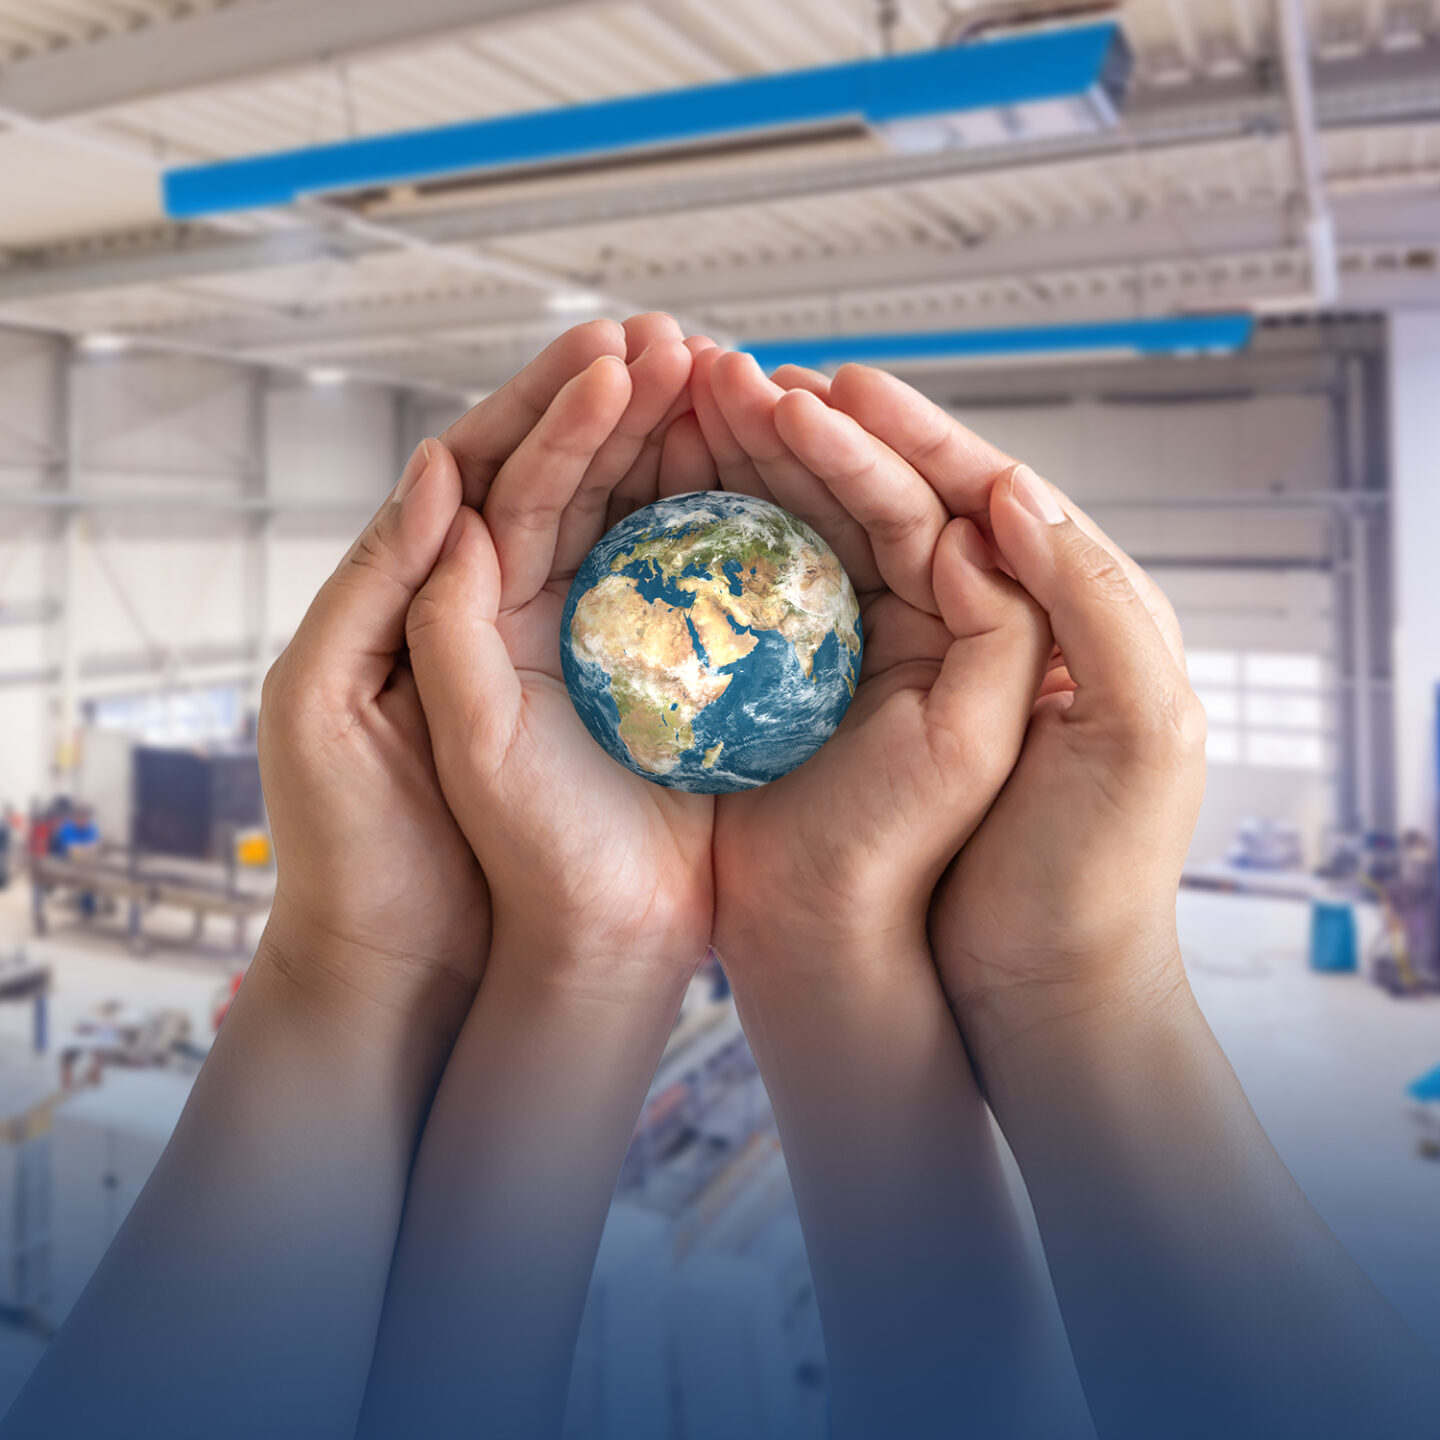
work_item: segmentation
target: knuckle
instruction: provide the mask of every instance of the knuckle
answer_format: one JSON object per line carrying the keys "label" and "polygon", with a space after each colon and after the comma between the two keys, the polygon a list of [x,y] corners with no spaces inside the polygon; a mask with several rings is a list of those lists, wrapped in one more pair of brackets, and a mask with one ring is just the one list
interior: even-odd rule
{"label": "knuckle", "polygon": [[296,713],[294,685],[286,651],[270,666],[262,682],[259,715],[259,729],[262,740],[267,731],[271,733],[292,723]]}
{"label": "knuckle", "polygon": [[536,532],[542,532],[552,528],[559,522],[569,498],[559,501],[531,494],[522,499],[492,491],[486,517],[494,528]]}
{"label": "knuckle", "polygon": [[407,644],[411,651],[421,651],[429,644],[437,629],[445,620],[448,611],[432,587],[427,586],[420,591],[412,601],[406,615],[405,631]]}
{"label": "knuckle", "polygon": [[918,512],[901,513],[891,512],[875,514],[868,522],[868,530],[874,539],[891,546],[901,545],[922,529],[928,517]]}
{"label": "knuckle", "polygon": [[379,526],[369,526],[357,539],[348,558],[351,563],[362,568],[382,568],[392,552],[379,532]]}
{"label": "knuckle", "polygon": [[1007,741],[1004,726],[997,717],[996,723],[988,723],[976,716],[974,722],[959,726],[950,725],[933,727],[931,737],[931,752],[939,769],[947,777],[960,777],[985,789],[996,788],[1013,767],[1013,745]]}
{"label": "knuckle", "polygon": [[1121,562],[1105,548],[1082,536],[1075,537],[1072,571],[1076,579],[1088,589],[1097,593],[1104,599],[1115,601],[1127,601],[1135,597],[1134,590]]}
{"label": "knuckle", "polygon": [[1203,755],[1208,733],[1208,718],[1204,707],[1195,692],[1187,685],[1182,685],[1177,691],[1174,702],[1174,715],[1175,731],[1182,751],[1188,755]]}
{"label": "knuckle", "polygon": [[1186,765],[1204,753],[1207,719],[1203,706],[1189,686],[1182,684],[1122,707],[1115,716],[1117,737],[1136,760],[1151,766],[1169,768]]}
{"label": "knuckle", "polygon": [[928,414],[922,423],[921,430],[909,452],[910,461],[923,465],[938,460],[947,450],[958,427],[956,422],[937,412]]}

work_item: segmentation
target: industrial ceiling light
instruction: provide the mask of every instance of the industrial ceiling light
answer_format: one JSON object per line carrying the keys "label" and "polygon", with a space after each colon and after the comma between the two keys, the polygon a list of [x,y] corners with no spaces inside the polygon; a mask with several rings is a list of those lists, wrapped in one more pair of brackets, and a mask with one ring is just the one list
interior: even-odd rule
{"label": "industrial ceiling light", "polygon": [[549,295],[546,300],[546,307],[549,312],[557,316],[571,317],[584,315],[599,316],[605,308],[605,297],[586,291],[558,291]]}
{"label": "industrial ceiling light", "polygon": [[111,356],[123,353],[131,348],[131,341],[123,335],[111,333],[94,333],[82,337],[79,342],[80,349],[89,356]]}
{"label": "industrial ceiling light", "polygon": [[347,371],[339,367],[323,366],[313,367],[306,371],[306,378],[311,385],[324,388],[331,388],[342,385],[346,382],[349,377]]}
{"label": "industrial ceiling light", "polygon": [[909,54],[881,56],[837,65],[499,117],[172,170],[164,178],[165,209],[175,219],[295,203],[303,197],[414,183],[442,177],[574,165],[784,134],[810,134],[832,127],[867,125],[904,149],[992,145],[1088,130],[1114,123],[1130,70],[1130,50],[1117,23],[1046,29]]}

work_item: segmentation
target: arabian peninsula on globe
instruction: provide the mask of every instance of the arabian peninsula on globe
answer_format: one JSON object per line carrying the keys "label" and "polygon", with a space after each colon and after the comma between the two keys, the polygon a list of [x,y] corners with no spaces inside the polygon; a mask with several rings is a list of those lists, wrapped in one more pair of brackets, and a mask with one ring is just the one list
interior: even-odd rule
{"label": "arabian peninsula on globe", "polygon": [[853,697],[863,655],[859,605],[849,578],[831,548],[804,523],[766,500],[717,490],[666,499],[640,510],[611,529],[590,553],[570,588],[562,623],[562,664],[569,693],[589,732],[616,761],[649,780],[685,791],[722,794],[772,782],[805,761],[835,732]]}

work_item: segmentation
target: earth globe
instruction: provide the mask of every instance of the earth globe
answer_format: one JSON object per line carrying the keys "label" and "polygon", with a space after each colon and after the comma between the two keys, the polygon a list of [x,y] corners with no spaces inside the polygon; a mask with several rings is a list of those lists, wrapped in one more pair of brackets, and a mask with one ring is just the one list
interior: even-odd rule
{"label": "earth globe", "polygon": [[728,793],[768,784],[803,763],[835,732],[853,697],[862,659],[862,633],[856,592],[834,552],[809,526],[770,502],[742,494],[712,491],[667,498],[636,512],[609,530],[586,558],[570,588],[561,625],[562,670],[575,707],[591,735],[612,758],[635,774],[664,786],[697,793]]}

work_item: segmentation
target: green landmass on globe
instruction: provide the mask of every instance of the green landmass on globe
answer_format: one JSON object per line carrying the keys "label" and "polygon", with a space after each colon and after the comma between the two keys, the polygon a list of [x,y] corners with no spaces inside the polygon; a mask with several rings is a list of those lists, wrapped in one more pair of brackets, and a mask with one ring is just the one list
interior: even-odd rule
{"label": "green landmass on globe", "polygon": [[[566,608],[566,678],[578,710],[597,740],[624,765],[647,777],[688,789],[725,790],[765,783],[807,758],[832,733],[854,693],[862,649],[858,599],[837,557],[810,527],[767,501],[721,491],[663,500],[622,522],[603,539],[576,577]],[[613,709],[597,702],[595,670],[597,666]]]}

